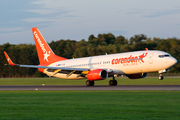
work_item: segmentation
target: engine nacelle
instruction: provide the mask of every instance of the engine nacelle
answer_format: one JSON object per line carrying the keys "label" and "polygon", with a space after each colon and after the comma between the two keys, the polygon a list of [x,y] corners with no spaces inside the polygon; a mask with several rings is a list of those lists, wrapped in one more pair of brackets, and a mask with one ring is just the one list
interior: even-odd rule
{"label": "engine nacelle", "polygon": [[107,78],[108,76],[108,74],[106,70],[102,69],[94,69],[96,70],[89,71],[87,75],[88,80],[92,81],[97,80],[102,80]]}
{"label": "engine nacelle", "polygon": [[133,79],[145,78],[146,77],[148,73],[137,73],[139,74],[134,74],[126,75],[128,78]]}

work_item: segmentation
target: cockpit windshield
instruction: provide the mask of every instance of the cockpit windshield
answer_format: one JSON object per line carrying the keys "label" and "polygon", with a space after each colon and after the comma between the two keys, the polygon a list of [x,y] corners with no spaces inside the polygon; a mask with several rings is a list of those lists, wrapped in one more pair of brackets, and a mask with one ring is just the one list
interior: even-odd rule
{"label": "cockpit windshield", "polygon": [[171,56],[168,54],[164,54],[166,55],[159,55],[160,58],[169,57]]}

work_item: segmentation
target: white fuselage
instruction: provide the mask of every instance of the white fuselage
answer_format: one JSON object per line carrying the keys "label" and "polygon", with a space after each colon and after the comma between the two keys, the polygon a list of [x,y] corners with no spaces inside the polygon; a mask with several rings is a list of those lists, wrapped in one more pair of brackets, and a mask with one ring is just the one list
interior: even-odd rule
{"label": "white fuselage", "polygon": [[[158,71],[165,70],[169,68],[174,65],[177,61],[176,59],[171,56],[167,53],[162,51],[153,50],[149,50],[147,51],[140,51],[132,52],[120,53],[116,54],[104,55],[89,57],[80,58],[64,60],[65,61],[59,61],[51,64],[48,66],[55,67],[75,68],[87,68],[92,70],[95,69],[104,69],[108,71],[108,75],[109,77],[115,74],[118,75],[134,74],[141,73],[153,72]],[[58,73],[54,75],[54,73],[52,72],[48,72],[47,68],[44,71],[47,75],[56,77],[60,78],[71,79],[81,79],[85,77],[78,77],[77,78],[78,74],[73,74],[67,77],[67,73]]]}

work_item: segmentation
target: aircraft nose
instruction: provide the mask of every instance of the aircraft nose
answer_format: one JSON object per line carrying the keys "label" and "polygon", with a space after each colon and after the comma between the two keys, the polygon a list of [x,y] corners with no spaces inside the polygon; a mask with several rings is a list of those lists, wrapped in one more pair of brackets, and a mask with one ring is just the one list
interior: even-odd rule
{"label": "aircraft nose", "polygon": [[173,65],[174,65],[178,62],[177,61],[176,59],[172,57],[170,61],[172,64]]}

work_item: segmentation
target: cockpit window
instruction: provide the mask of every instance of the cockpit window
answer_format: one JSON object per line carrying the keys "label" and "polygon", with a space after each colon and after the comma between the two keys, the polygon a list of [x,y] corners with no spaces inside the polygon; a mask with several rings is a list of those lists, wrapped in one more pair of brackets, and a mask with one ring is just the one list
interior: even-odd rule
{"label": "cockpit window", "polygon": [[165,56],[163,55],[159,55],[160,58],[163,58]]}
{"label": "cockpit window", "polygon": [[164,54],[166,55],[159,55],[160,58],[166,57],[170,57],[170,55],[168,54]]}
{"label": "cockpit window", "polygon": [[167,54],[165,55],[163,56],[165,57],[169,57],[171,56]]}

